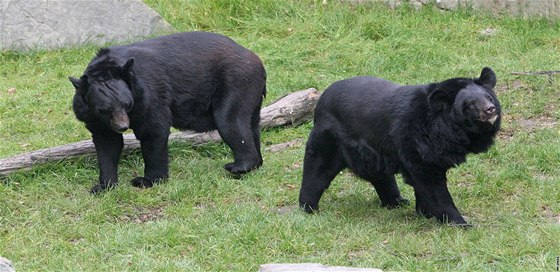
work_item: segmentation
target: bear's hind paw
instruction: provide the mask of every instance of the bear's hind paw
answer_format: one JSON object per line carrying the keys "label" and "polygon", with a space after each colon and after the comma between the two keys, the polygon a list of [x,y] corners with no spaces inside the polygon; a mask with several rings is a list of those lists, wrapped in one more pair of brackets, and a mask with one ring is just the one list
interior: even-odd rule
{"label": "bear's hind paw", "polygon": [[108,184],[98,183],[90,189],[90,193],[95,195],[103,192],[107,190],[109,190],[115,187],[117,185],[113,183]]}
{"label": "bear's hind paw", "polygon": [[132,186],[140,188],[149,188],[153,187],[156,183],[158,183],[166,179],[161,178],[159,179],[148,179],[144,177],[137,177],[131,180],[131,182]]}

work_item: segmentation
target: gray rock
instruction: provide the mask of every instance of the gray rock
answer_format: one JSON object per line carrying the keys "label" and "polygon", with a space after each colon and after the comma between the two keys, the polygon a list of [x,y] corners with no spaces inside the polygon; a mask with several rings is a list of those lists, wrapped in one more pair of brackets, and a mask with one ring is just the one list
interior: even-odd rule
{"label": "gray rock", "polygon": [[556,0],[437,0],[436,5],[442,8],[446,7],[446,9],[455,9],[461,7],[469,7],[478,10],[482,10],[489,11],[496,14],[499,13],[505,13],[518,16],[529,17],[560,17],[560,1]]}
{"label": "gray rock", "polygon": [[459,7],[459,0],[436,0],[435,2],[436,6],[442,9],[445,9],[450,10],[455,9]]}
{"label": "gray rock", "polygon": [[7,259],[0,256],[0,272],[15,272],[15,270],[12,265],[11,261]]}
{"label": "gray rock", "polygon": [[73,46],[81,46],[87,44],[102,45],[109,42],[126,42],[160,33],[171,33],[173,29],[161,16],[147,6],[140,0],[112,0],[94,1],[62,0],[58,1],[42,0],[0,0],[0,50],[15,50],[52,49]]}
{"label": "gray rock", "polygon": [[302,263],[300,264],[265,264],[260,266],[259,272],[336,272],[383,272],[379,269],[369,268],[357,268],[334,266],[326,266],[319,263]]}
{"label": "gray rock", "polygon": [[391,7],[395,7],[407,2],[416,7],[420,7],[427,4],[434,3],[438,8],[448,10],[454,10],[458,8],[471,8],[478,10],[488,11],[494,14],[498,14],[502,13],[525,17],[560,17],[560,0],[341,0],[347,2],[359,4],[379,2],[384,3]]}
{"label": "gray rock", "polygon": [[398,0],[382,0],[384,1],[378,0],[369,0],[372,2],[383,2],[387,5],[392,8],[394,8],[401,5],[406,2],[410,3],[413,6],[418,9],[419,8],[424,4],[426,4],[421,1],[430,1],[428,0],[412,0],[408,1]]}
{"label": "gray rock", "polygon": [[483,37],[487,37],[496,36],[498,32],[498,30],[494,28],[486,28],[481,30],[480,29],[479,34]]}

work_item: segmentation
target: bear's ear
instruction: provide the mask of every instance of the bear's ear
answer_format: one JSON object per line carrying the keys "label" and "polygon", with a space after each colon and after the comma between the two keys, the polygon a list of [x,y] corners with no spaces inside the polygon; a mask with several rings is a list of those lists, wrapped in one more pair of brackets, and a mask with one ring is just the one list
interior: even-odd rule
{"label": "bear's ear", "polygon": [[435,88],[428,96],[428,104],[430,108],[431,109],[438,112],[443,110],[449,105],[452,103],[450,95],[445,91],[443,89]]}
{"label": "bear's ear", "polygon": [[77,90],[75,91],[80,91],[81,87],[81,80],[77,78],[73,77],[69,76],[71,77],[68,77],[68,78],[71,82],[75,88]]}
{"label": "bear's ear", "polygon": [[488,89],[493,89],[495,86],[497,81],[496,76],[494,72],[491,68],[487,67],[485,67],[481,72],[481,74],[479,80],[482,86]]}
{"label": "bear's ear", "polygon": [[129,58],[126,63],[121,67],[121,71],[124,73],[128,74],[133,71],[132,70],[134,63],[134,58]]}

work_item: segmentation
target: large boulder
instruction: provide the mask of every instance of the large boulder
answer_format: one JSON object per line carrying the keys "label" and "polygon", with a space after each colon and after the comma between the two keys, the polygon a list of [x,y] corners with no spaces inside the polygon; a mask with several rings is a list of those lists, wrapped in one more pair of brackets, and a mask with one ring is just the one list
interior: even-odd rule
{"label": "large boulder", "polygon": [[[435,5],[443,9],[471,8],[479,10],[486,10],[495,13],[507,13],[513,15],[527,17],[560,17],[560,1],[556,0],[436,0]],[[426,0],[417,0],[415,1],[430,2]]]}
{"label": "large boulder", "polygon": [[494,14],[504,13],[516,16],[529,17],[549,17],[560,18],[560,0],[342,0],[353,3],[364,3],[381,2],[393,7],[400,5],[407,2],[416,7],[420,7],[427,4],[434,4],[439,8],[447,10],[454,10],[458,8],[471,8],[478,10],[488,11]]}
{"label": "large boulder", "polygon": [[10,261],[10,260],[4,258],[0,256],[0,272],[15,272],[15,270],[12,265]]}
{"label": "large boulder", "polygon": [[172,27],[156,12],[144,4],[141,0],[65,1],[35,0],[0,0],[0,50],[18,50],[53,49],[71,46],[81,46],[87,44],[102,45],[109,42],[126,42],[161,33],[168,33],[173,31]]}

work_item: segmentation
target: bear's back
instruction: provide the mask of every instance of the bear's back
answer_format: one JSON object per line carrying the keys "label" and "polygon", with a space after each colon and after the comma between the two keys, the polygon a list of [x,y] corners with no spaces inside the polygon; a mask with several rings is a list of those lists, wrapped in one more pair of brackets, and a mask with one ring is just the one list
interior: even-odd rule
{"label": "bear's back", "polygon": [[[180,104],[187,100],[194,99],[208,104],[219,89],[231,82],[236,82],[240,79],[249,79],[256,78],[263,82],[267,79],[264,67],[257,55],[225,36],[218,34],[206,32],[183,32],[159,37],[126,45],[114,46],[102,49],[89,65],[87,70],[93,70],[103,66],[108,62],[122,65],[128,60],[134,57],[134,72],[137,78],[141,80],[144,91],[160,94],[158,96],[171,98],[173,104]],[[262,96],[263,91],[259,90],[255,96]]]}
{"label": "bear's back", "polygon": [[408,106],[415,97],[423,95],[423,85],[411,86],[402,86],[391,81],[379,78],[367,76],[361,76],[338,81],[329,86],[322,95],[316,107],[315,118],[316,123],[329,122],[335,120],[339,120],[337,123],[346,130],[351,131],[357,136],[363,131],[370,131],[378,132],[385,135],[392,125],[403,113],[409,109]]}
{"label": "bear's back", "polygon": [[260,62],[254,53],[243,47],[228,37],[219,34],[204,32],[184,32],[158,37],[151,39],[120,46],[115,46],[107,48],[109,55],[123,63],[130,58],[135,58],[135,64],[141,72],[148,71],[152,69],[164,69],[168,75],[187,73],[209,73],[218,69],[220,64],[227,63],[229,59],[234,59],[238,61],[242,58],[246,58],[253,62],[255,61]]}

